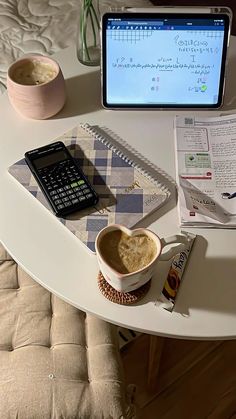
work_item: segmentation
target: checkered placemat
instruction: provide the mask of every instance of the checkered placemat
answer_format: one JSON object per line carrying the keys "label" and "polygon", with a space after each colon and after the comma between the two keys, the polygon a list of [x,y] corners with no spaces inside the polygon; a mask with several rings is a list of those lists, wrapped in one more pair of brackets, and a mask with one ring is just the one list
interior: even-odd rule
{"label": "checkered placemat", "polygon": [[[123,224],[129,228],[133,227],[136,223],[162,205],[169,195],[162,187],[152,181],[127,161],[122,158],[117,151],[112,151],[100,138],[80,126],[78,126],[53,141],[63,141],[80,166],[99,196],[99,201],[96,206],[77,212],[72,215],[65,218],[58,218],[62,223],[93,252],[95,252],[95,240],[97,235],[100,230],[109,224],[114,223]],[[34,196],[46,207],[51,210],[41,190],[29,169],[24,159],[22,159],[9,168],[9,172],[15,178]]]}

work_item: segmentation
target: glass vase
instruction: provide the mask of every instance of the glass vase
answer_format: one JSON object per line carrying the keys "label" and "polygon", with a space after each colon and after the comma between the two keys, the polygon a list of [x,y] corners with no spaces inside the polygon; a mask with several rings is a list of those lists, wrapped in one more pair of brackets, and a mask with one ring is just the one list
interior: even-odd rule
{"label": "glass vase", "polygon": [[101,16],[100,13],[99,0],[79,0],[79,17],[77,39],[77,54],[78,60],[82,63],[86,65],[92,66],[96,66],[100,64],[100,20]]}

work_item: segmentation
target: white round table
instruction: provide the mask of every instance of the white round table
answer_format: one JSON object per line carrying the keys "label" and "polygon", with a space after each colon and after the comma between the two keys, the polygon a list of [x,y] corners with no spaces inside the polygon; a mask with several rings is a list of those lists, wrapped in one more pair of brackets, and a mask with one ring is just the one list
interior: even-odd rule
{"label": "white round table", "polygon": [[[0,240],[17,262],[37,281],[53,293],[75,306],[113,323],[154,335],[192,339],[230,339],[236,337],[236,234],[234,230],[214,229],[188,229],[198,235],[185,274],[174,313],[170,313],[160,308],[155,304],[157,296],[168,270],[168,264],[160,262],[148,293],[136,306],[122,306],[108,301],[100,292],[97,285],[98,266],[96,258],[50,213],[37,202],[8,172],[8,167],[23,156],[25,151],[52,141],[59,135],[81,122],[104,125],[111,129],[128,142],[146,157],[175,179],[173,118],[177,111],[108,111],[101,108],[100,101],[100,80],[99,69],[82,66],[76,59],[75,50],[72,46],[54,56],[61,66],[67,82],[68,99],[64,110],[52,119],[44,121],[36,121],[24,119],[13,110],[5,93],[0,99],[1,119],[0,153]],[[162,237],[179,232],[175,192],[170,201],[143,223]],[[236,61],[236,40],[232,38],[230,50],[230,64],[227,79],[226,103],[223,111],[230,113],[236,106],[236,85],[233,71]],[[221,111],[203,112],[207,115],[218,115]]]}

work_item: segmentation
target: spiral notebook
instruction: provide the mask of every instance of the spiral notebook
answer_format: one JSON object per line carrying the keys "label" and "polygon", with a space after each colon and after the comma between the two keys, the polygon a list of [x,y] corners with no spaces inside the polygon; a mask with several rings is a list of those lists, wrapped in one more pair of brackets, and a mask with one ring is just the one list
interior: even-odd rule
{"label": "spiral notebook", "polygon": [[[98,232],[106,226],[112,223],[124,224],[129,228],[135,226],[138,222],[164,204],[170,195],[170,191],[163,181],[163,176],[157,168],[139,154],[126,143],[106,128],[84,124],[76,127],[55,139],[51,142],[59,140],[64,142],[80,166],[99,196],[99,203],[94,207],[85,209],[67,217],[57,219],[62,223],[93,252],[95,252],[95,242]],[[50,207],[27,165],[25,159],[21,159],[9,168],[9,173],[43,205],[50,211]]]}

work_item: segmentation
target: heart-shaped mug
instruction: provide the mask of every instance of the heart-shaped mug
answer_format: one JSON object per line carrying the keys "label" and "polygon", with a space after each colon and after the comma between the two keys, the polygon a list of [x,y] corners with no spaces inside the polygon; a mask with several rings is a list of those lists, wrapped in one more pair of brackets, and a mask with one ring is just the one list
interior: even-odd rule
{"label": "heart-shaped mug", "polygon": [[[150,280],[153,274],[156,264],[159,260],[168,260],[176,254],[179,253],[188,246],[188,239],[183,235],[175,235],[161,240],[154,232],[144,228],[139,228],[131,230],[124,226],[119,224],[111,224],[100,231],[97,236],[95,244],[97,257],[99,266],[102,273],[107,282],[115,289],[120,292],[129,292],[139,288]],[[173,244],[171,243],[179,244],[173,247],[167,252],[162,254],[162,249],[167,245]]]}

